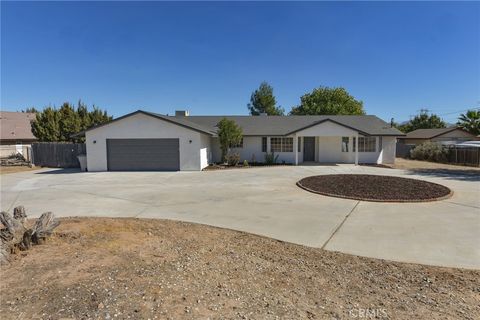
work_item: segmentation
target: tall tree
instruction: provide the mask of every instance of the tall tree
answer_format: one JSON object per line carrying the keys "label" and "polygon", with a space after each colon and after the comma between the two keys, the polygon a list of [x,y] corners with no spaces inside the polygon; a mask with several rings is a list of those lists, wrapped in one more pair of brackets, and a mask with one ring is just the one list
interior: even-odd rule
{"label": "tall tree", "polygon": [[284,115],[284,109],[276,106],[276,99],[273,93],[273,88],[266,82],[262,82],[258,88],[251,94],[250,102],[247,106],[249,110],[251,115],[259,115],[265,113],[268,115]]}
{"label": "tall tree", "polygon": [[324,87],[322,86],[313,90],[313,91],[302,96],[300,105],[293,107],[289,114],[294,115],[361,115],[365,114],[363,107],[363,102],[356,99],[348,93],[345,89],[340,87],[334,88]]}
{"label": "tall tree", "polygon": [[81,100],[79,100],[76,111],[80,121],[80,130],[85,130],[91,127],[91,117],[87,107]]}
{"label": "tall tree", "polygon": [[465,114],[461,114],[458,119],[457,125],[467,131],[475,135],[480,135],[480,109],[478,110],[468,110]]}
{"label": "tall tree", "polygon": [[94,106],[92,111],[89,111],[86,105],[79,101],[76,109],[73,105],[67,102],[62,105],[59,109],[48,107],[43,110],[36,113],[36,117],[32,122],[32,133],[42,142],[62,141],[81,142],[85,141],[83,137],[72,137],[72,135],[86,129],[112,120],[112,117],[107,114],[108,113]]}
{"label": "tall tree", "polygon": [[217,133],[219,139],[220,147],[222,154],[222,161],[225,161],[227,155],[230,149],[230,145],[235,145],[240,143],[242,138],[243,133],[241,128],[235,123],[235,121],[224,118],[217,124],[218,129]]}
{"label": "tall tree", "polygon": [[24,109],[26,110],[22,110],[22,112],[27,113],[37,113],[38,111],[37,109],[33,107],[29,107],[29,108]]}
{"label": "tall tree", "polygon": [[90,127],[91,126],[96,126],[101,124],[112,120],[112,117],[108,115],[106,110],[103,111],[94,105],[92,110],[89,114]]}
{"label": "tall tree", "polygon": [[58,111],[59,117],[59,122],[60,134],[59,141],[71,141],[71,136],[76,133],[80,131],[81,126],[79,117],[73,106],[68,103],[64,103]]}
{"label": "tall tree", "polygon": [[42,142],[60,141],[59,115],[57,110],[51,107],[47,107],[41,112],[36,113],[36,118],[32,122],[32,132],[37,139]]}
{"label": "tall tree", "polygon": [[429,114],[428,109],[421,109],[419,114],[412,119],[408,122],[398,127],[398,129],[406,133],[419,129],[445,128],[446,124],[440,117],[434,114]]}

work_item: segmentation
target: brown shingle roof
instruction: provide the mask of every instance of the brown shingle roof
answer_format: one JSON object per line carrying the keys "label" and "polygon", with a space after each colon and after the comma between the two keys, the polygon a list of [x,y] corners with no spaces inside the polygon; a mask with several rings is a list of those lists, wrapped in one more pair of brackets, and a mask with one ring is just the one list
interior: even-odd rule
{"label": "brown shingle roof", "polygon": [[450,128],[446,128],[424,129],[418,129],[410,132],[404,137],[402,138],[407,139],[430,139],[449,132],[457,130],[462,130],[461,128],[455,127],[448,127]]}
{"label": "brown shingle roof", "polygon": [[180,116],[169,117],[170,119],[181,120],[185,120],[198,125],[212,132],[217,132],[216,126],[219,121],[225,118],[235,121],[237,125],[241,127],[244,135],[259,136],[280,135],[278,136],[288,135],[323,122],[328,121],[332,121],[336,123],[360,132],[362,134],[371,135],[394,136],[403,136],[404,134],[395,128],[393,128],[387,123],[375,116],[371,115],[321,115],[319,116],[311,115],[305,116],[188,116],[184,117]]}
{"label": "brown shingle roof", "polygon": [[31,121],[35,119],[35,114],[33,113],[16,112],[0,111],[0,125],[1,129],[0,134],[0,139],[3,140],[37,140],[31,131]]}
{"label": "brown shingle roof", "polygon": [[[115,119],[108,123],[87,129],[86,132],[133,115],[139,113],[146,114],[161,119],[172,122],[185,127],[211,135],[215,135],[217,131],[217,123],[224,118],[236,121],[234,122],[242,128],[244,135],[257,136],[264,136],[276,135],[280,136],[287,135],[320,123],[329,120],[358,131],[362,134],[370,135],[393,136],[403,136],[404,134],[397,129],[392,127],[387,123],[375,116],[369,115],[343,115],[339,116],[335,115],[313,116],[168,116],[140,110],[134,112]],[[82,131],[74,136],[83,135],[85,131]]]}

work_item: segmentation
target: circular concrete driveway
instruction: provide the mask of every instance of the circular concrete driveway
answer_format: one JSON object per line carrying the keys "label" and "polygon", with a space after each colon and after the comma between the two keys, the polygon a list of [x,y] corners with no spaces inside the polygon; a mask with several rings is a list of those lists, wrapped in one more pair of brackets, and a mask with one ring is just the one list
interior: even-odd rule
{"label": "circular concrete driveway", "polygon": [[[480,199],[480,176],[458,175],[441,172],[412,173],[407,171],[350,165],[332,166],[308,166],[259,168],[202,172],[116,172],[84,173],[73,170],[47,169],[1,176],[1,210],[11,211],[17,205],[24,205],[30,217],[35,217],[46,211],[52,211],[58,216],[90,216],[156,218],[182,220],[249,232],[299,244],[370,257],[434,265],[471,268],[480,268]],[[454,190],[454,196],[446,200],[429,203],[376,203],[328,197],[307,192],[294,185],[298,180],[307,176],[334,173],[359,173],[406,176],[442,184]]]}

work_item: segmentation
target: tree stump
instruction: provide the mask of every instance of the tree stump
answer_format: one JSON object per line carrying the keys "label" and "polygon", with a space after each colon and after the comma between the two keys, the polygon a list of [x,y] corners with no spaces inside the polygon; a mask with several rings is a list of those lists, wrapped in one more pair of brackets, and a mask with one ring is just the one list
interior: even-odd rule
{"label": "tree stump", "polygon": [[35,223],[33,229],[26,229],[25,224],[27,217],[24,206],[19,206],[14,209],[13,217],[7,212],[0,212],[0,222],[3,224],[4,228],[0,230],[0,264],[7,264],[10,260],[10,255],[20,250],[28,250],[32,244],[41,244],[47,237],[51,235],[53,231],[60,223],[51,212],[43,213],[39,219]]}
{"label": "tree stump", "polygon": [[36,222],[32,230],[32,234],[31,239],[34,244],[39,244],[45,240],[49,236],[52,234],[54,228],[56,228],[60,223],[54,216],[52,212],[44,212],[41,216]]}
{"label": "tree stump", "polygon": [[26,209],[22,206],[19,206],[14,208],[14,213],[13,215],[14,219],[18,220],[22,225],[25,223],[27,216],[25,210]]}

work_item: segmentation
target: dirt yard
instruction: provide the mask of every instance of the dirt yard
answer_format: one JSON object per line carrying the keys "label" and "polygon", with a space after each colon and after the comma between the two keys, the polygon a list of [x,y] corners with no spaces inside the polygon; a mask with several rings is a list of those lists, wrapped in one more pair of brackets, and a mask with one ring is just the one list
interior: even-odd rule
{"label": "dirt yard", "polygon": [[476,167],[456,165],[447,164],[439,163],[424,161],[420,161],[400,158],[396,158],[395,163],[392,167],[396,169],[404,169],[408,170],[412,169],[438,169],[453,170],[457,170],[477,172],[477,174],[480,174],[480,168]]}
{"label": "dirt yard", "polygon": [[3,319],[229,319],[353,319],[362,314],[367,318],[410,319],[480,319],[480,271],[444,268],[389,262],[314,249],[238,232],[193,224],[158,220],[85,218],[63,219],[55,235],[46,243],[18,255],[11,264],[0,271],[1,287],[0,313]]}
{"label": "dirt yard", "polygon": [[12,173],[16,173],[21,172],[36,170],[40,169],[42,167],[37,167],[19,166],[0,166],[0,175]]}

